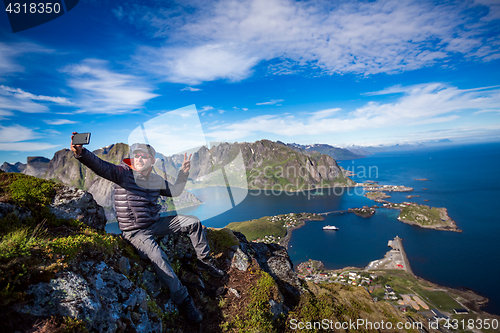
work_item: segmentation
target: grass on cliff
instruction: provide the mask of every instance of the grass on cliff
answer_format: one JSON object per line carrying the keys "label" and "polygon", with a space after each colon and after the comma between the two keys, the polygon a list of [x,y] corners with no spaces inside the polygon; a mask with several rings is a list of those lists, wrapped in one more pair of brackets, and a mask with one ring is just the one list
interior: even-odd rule
{"label": "grass on cliff", "polygon": [[56,194],[56,190],[60,185],[54,182],[19,173],[12,173],[0,172],[0,201],[4,202],[8,202],[25,207],[41,206],[49,204]]}
{"label": "grass on cliff", "polygon": [[434,207],[430,207],[425,205],[418,205],[414,204],[403,208],[399,216],[402,220],[414,222],[423,225],[444,224],[443,220],[441,219],[441,215],[438,209]]}
{"label": "grass on cliff", "polygon": [[256,284],[249,289],[250,301],[247,305],[244,318],[236,318],[234,324],[240,331],[263,332],[271,332],[275,331],[273,316],[270,310],[269,300],[277,296],[278,290],[275,280],[267,273],[263,271],[259,271],[260,277]]}
{"label": "grass on cliff", "polygon": [[283,227],[283,222],[271,222],[269,216],[268,216],[248,221],[240,222],[234,222],[227,225],[226,228],[240,232],[244,234],[246,238],[250,241],[263,238],[267,235],[271,235],[283,238],[286,234],[286,227]]}
{"label": "grass on cliff", "polygon": [[[301,322],[305,323],[310,322],[324,323],[324,319],[329,327],[318,325],[312,326],[306,330],[309,332],[321,332],[342,331],[335,327],[335,323],[340,324],[351,321],[362,320],[373,323],[382,321],[391,323],[395,328],[398,322],[404,322],[395,309],[389,303],[383,302],[374,303],[369,293],[363,287],[356,287],[346,286],[336,283],[326,283],[316,284],[309,282],[303,286],[307,289],[301,297],[300,303],[288,314],[285,332],[297,332],[297,327],[293,325]],[[374,330],[366,326],[359,326],[353,331],[358,332],[373,332]],[[332,323],[334,328],[331,328]]]}
{"label": "grass on cliff", "polygon": [[205,231],[207,232],[207,237],[211,251],[216,255],[224,252],[231,247],[239,244],[238,240],[230,230],[226,228],[218,229],[213,228],[209,228]]}
{"label": "grass on cliff", "polygon": [[235,296],[229,293],[219,301],[219,307],[222,311],[222,315],[225,319],[219,323],[219,328],[224,332],[280,332],[283,325],[283,316],[275,318],[272,314],[270,300],[280,302],[280,294],[275,280],[267,273],[263,271],[255,264],[251,264],[247,272],[233,271],[227,286],[238,290],[240,296]]}

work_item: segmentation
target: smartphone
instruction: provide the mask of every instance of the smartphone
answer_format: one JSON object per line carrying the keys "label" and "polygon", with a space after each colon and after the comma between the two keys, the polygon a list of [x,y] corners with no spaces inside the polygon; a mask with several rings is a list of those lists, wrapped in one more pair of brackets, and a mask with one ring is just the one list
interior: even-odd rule
{"label": "smartphone", "polygon": [[85,145],[89,144],[90,140],[91,133],[77,133],[79,134],[75,134],[73,138],[73,145]]}

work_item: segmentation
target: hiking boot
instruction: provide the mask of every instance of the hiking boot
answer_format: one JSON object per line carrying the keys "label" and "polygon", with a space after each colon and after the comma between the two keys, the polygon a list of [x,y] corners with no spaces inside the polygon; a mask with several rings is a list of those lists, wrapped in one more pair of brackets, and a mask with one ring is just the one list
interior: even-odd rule
{"label": "hiking boot", "polygon": [[226,273],[215,266],[213,258],[209,257],[202,260],[198,259],[197,262],[197,266],[198,268],[207,272],[211,275],[215,277],[223,277]]}
{"label": "hiking boot", "polygon": [[185,316],[188,321],[191,321],[197,324],[201,322],[203,319],[202,313],[197,309],[191,297],[189,295],[179,306],[181,313]]}

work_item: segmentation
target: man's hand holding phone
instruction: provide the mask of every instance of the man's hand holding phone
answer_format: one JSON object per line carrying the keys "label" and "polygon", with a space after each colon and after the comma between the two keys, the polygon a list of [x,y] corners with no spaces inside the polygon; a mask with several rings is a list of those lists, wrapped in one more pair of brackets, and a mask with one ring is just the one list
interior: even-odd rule
{"label": "man's hand holding phone", "polygon": [[82,154],[83,150],[83,144],[88,144],[90,139],[90,133],[86,133],[78,134],[77,132],[73,132],[71,138],[71,149],[75,156],[78,156]]}

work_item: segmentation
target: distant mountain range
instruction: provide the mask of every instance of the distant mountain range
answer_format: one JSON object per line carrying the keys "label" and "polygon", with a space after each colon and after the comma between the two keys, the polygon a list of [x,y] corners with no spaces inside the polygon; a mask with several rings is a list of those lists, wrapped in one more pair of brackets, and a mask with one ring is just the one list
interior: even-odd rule
{"label": "distant mountain range", "polygon": [[[364,158],[366,154],[351,151],[350,149],[346,149],[332,146],[327,144],[322,144],[302,145],[294,143],[288,144],[282,143],[288,147],[303,153],[308,152],[318,152],[330,156],[336,160],[348,160],[355,159]],[[281,143],[279,140],[278,143]]]}
{"label": "distant mountain range", "polygon": [[345,148],[348,150],[359,154],[368,155],[381,152],[402,151],[409,151],[418,149],[431,147],[438,146],[443,146],[455,143],[451,140],[447,139],[442,139],[440,140],[430,141],[415,143],[408,143],[392,145],[365,146],[350,146]]}

